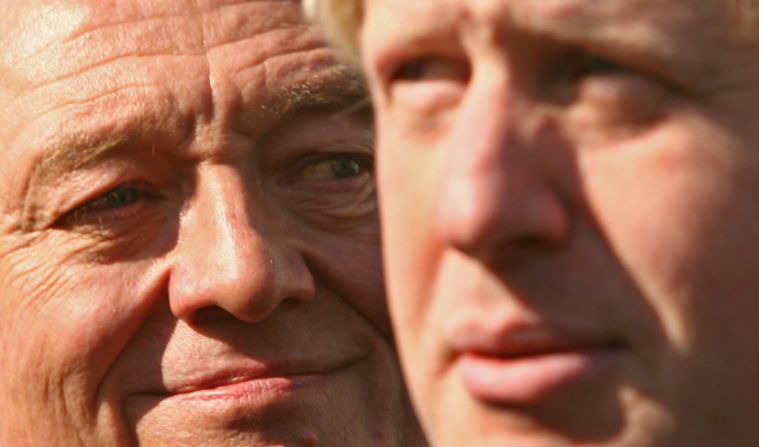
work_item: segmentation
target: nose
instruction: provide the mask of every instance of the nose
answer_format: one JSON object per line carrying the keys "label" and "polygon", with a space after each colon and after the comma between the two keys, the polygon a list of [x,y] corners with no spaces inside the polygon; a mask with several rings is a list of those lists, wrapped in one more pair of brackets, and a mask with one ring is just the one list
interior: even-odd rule
{"label": "nose", "polygon": [[286,235],[284,226],[271,224],[271,206],[262,205],[257,214],[255,208],[251,213],[253,193],[247,192],[242,180],[231,168],[216,167],[214,172],[200,177],[195,194],[181,221],[175,261],[169,284],[169,298],[171,311],[180,319],[196,320],[202,309],[219,308],[245,322],[261,321],[285,303],[302,303],[311,300],[314,294],[314,282],[309,269],[297,248]]}
{"label": "nose", "polygon": [[550,120],[531,105],[528,99],[520,97],[508,79],[491,79],[474,86],[456,117],[445,148],[447,154],[436,209],[436,231],[444,243],[473,256],[491,261],[512,257],[526,248],[557,246],[567,239],[570,229],[569,213],[562,198],[560,172],[568,169],[558,132],[551,129]]}

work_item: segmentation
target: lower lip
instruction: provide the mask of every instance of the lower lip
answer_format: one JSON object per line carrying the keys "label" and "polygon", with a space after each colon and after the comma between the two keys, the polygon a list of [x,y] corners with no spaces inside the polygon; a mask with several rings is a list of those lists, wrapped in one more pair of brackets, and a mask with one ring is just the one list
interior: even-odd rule
{"label": "lower lip", "polygon": [[572,385],[597,380],[602,376],[612,374],[619,369],[623,354],[618,350],[604,350],[570,351],[512,358],[495,357],[472,353],[465,353],[459,358],[458,369],[465,388],[477,399],[497,404],[526,405],[537,403]]}

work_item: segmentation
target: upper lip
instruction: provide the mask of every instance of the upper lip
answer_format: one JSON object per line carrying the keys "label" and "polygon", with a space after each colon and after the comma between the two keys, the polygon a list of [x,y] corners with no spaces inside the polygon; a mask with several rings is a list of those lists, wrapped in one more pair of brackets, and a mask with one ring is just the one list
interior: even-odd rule
{"label": "upper lip", "polygon": [[167,379],[164,385],[158,394],[169,395],[189,394],[194,392],[211,390],[222,387],[250,381],[274,378],[292,378],[301,376],[332,373],[345,368],[361,360],[359,359],[351,359],[332,363],[291,360],[272,362],[252,362],[247,364],[225,367],[210,371],[204,371],[200,374],[175,380]]}

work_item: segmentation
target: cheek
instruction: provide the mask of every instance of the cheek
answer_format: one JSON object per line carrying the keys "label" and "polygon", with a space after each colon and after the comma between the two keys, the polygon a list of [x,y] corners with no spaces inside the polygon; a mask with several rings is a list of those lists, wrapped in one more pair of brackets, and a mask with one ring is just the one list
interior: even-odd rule
{"label": "cheek", "polygon": [[593,153],[583,153],[582,176],[586,182],[584,186],[595,220],[617,256],[657,313],[673,343],[682,348],[691,343],[694,330],[692,318],[698,295],[705,292],[696,289],[701,277],[717,264],[714,250],[720,250],[718,240],[724,236],[724,223],[720,221],[732,199],[733,190],[736,186],[736,149],[717,134],[696,128],[674,129],[670,128],[652,132],[634,141]]}
{"label": "cheek", "polygon": [[[8,268],[17,254],[4,258],[0,266],[4,278],[2,292],[2,321],[0,329],[0,353],[3,366],[0,376],[8,395],[13,395],[18,401],[18,412],[33,411],[37,416],[25,420],[47,419],[52,424],[82,428],[93,423],[95,415],[89,413],[97,397],[98,388],[106,378],[108,370],[138,324],[145,303],[136,298],[139,285],[129,279],[139,277],[143,280],[145,275],[136,275],[125,266],[115,267],[73,265],[65,261],[44,257],[45,251],[35,253],[25,252],[21,257],[34,262],[24,269],[19,265]],[[131,291],[136,295],[129,295],[123,291]]]}
{"label": "cheek", "polygon": [[381,142],[378,151],[378,183],[381,212],[383,254],[391,301],[403,302],[405,307],[418,302],[429,295],[443,248],[442,243],[435,235],[434,220],[441,168],[440,158],[431,147],[420,149],[401,140],[391,138]]}

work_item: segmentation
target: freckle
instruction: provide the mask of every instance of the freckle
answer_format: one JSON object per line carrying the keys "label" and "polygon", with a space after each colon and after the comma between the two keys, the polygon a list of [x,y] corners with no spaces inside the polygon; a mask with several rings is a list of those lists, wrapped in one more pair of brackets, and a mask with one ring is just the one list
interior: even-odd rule
{"label": "freckle", "polygon": [[318,442],[318,437],[316,433],[312,432],[308,432],[302,435],[302,445],[305,446],[316,446]]}

